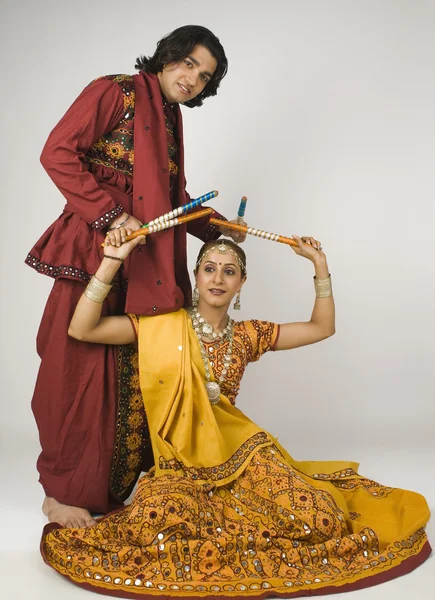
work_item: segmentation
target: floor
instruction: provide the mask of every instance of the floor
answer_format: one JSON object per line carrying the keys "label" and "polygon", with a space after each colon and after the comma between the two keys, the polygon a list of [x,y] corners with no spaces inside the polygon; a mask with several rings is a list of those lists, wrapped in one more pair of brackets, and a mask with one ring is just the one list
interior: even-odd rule
{"label": "floor", "polygon": [[[9,444],[2,442],[3,449],[7,448],[8,459],[0,466],[0,479],[2,483],[2,534],[0,538],[0,576],[3,600],[75,600],[98,597],[71,584],[45,565],[40,557],[38,549],[41,531],[46,521],[40,509],[43,499],[34,465],[38,447],[35,440],[14,440]],[[418,456],[407,453],[398,456],[397,452],[383,454],[382,464],[374,460],[374,450],[361,459],[364,474],[383,483],[417,490],[424,494],[433,511],[435,507],[435,462],[433,455]],[[327,597],[354,600],[433,600],[435,596],[435,559],[433,556],[412,573],[384,584],[363,590],[334,595]],[[435,547],[435,519],[428,526],[428,536]],[[11,447],[16,448],[16,452],[10,452]],[[2,450],[1,455],[5,457],[6,453]]]}

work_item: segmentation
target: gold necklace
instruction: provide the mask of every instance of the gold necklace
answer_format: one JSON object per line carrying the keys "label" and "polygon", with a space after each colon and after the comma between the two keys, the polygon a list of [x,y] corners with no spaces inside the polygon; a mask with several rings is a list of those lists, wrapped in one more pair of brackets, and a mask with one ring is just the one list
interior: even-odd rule
{"label": "gold necklace", "polygon": [[195,331],[200,330],[204,336],[208,336],[213,338],[213,340],[218,339],[226,338],[231,330],[233,325],[233,320],[229,317],[226,327],[220,332],[215,332],[213,327],[211,324],[207,323],[198,310],[192,308],[189,312],[192,322]]}
{"label": "gold necklace", "polygon": [[188,312],[191,319],[193,328],[197,336],[204,365],[206,377],[206,381],[205,386],[210,403],[214,405],[220,402],[221,385],[224,381],[229,367],[232,354],[233,340],[233,320],[229,317],[227,325],[220,336],[220,341],[224,341],[225,337],[228,341],[228,347],[223,358],[224,366],[218,381],[211,381],[210,368],[209,361],[206,349],[202,340],[202,335],[211,335],[204,331],[204,324],[208,325],[198,311],[193,311],[191,308]]}

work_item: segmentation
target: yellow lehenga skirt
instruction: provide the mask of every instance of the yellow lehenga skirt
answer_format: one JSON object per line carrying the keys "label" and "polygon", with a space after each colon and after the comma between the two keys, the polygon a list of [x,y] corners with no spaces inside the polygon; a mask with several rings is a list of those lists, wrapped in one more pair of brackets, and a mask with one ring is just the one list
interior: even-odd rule
{"label": "yellow lehenga skirt", "polygon": [[347,591],[377,584],[411,571],[430,555],[430,547],[423,528],[430,515],[424,498],[415,493],[382,486],[359,476],[350,468],[331,473],[321,472],[308,476],[290,464],[274,445],[256,451],[243,475],[231,483],[210,491],[186,478],[170,475],[156,477],[151,473],[141,478],[132,505],[102,519],[95,527],[75,530],[58,528],[55,524],[46,525],[41,547],[45,561],[74,582],[98,592],[129,598],[152,596],[192,598],[206,596],[220,598],[311,595]]}
{"label": "yellow lehenga skirt", "polygon": [[425,499],[416,493],[384,486],[358,475],[356,463],[334,462],[297,462],[266,432],[259,428],[223,397],[217,407],[211,407],[204,392],[201,357],[187,326],[185,315],[170,317],[168,330],[158,316],[150,318],[151,324],[144,327],[144,339],[151,340],[156,327],[163,338],[174,334],[174,346],[149,349],[158,365],[154,374],[149,356],[143,351],[141,381],[151,433],[156,467],[140,479],[132,504],[100,519],[96,526],[80,529],[67,529],[51,523],[45,527],[41,544],[44,560],[61,574],[80,586],[105,594],[126,598],[199,598],[292,597],[349,591],[383,582],[413,570],[427,558],[431,551],[424,529],[430,515]]}

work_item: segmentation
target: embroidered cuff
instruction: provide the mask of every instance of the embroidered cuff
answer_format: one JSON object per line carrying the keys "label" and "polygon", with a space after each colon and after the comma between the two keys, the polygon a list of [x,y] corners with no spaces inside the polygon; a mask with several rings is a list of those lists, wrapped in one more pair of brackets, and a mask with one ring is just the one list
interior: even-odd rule
{"label": "embroidered cuff", "polygon": [[[29,253],[25,260],[25,264],[35,269],[38,273],[46,275],[55,279],[73,279],[82,281],[88,283],[92,276],[92,275],[81,269],[68,265],[61,265],[57,266],[48,264],[43,262],[38,258]],[[128,281],[124,279],[114,281],[112,290],[117,291],[120,289],[126,294]]]}
{"label": "embroidered cuff", "polygon": [[[219,230],[217,225],[211,224],[210,224],[207,229],[205,233],[204,239],[204,243],[205,243],[212,240],[217,240],[222,234]],[[219,215],[219,219],[225,221],[229,220],[227,219],[221,215]]]}
{"label": "embroidered cuff", "polygon": [[123,212],[124,212],[124,208],[118,204],[115,208],[108,212],[107,212],[98,219],[90,223],[91,228],[95,230],[99,230],[109,225],[112,220]]}

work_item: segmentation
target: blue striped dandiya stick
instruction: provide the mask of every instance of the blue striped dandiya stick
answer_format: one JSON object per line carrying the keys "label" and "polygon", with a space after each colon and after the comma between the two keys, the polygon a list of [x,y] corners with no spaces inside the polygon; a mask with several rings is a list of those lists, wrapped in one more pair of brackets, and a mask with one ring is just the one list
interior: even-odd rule
{"label": "blue striped dandiya stick", "polygon": [[142,228],[158,224],[175,218],[182,214],[187,212],[192,209],[217,196],[220,193],[216,190],[214,190],[197,198],[182,206],[178,207],[163,215],[157,218],[150,221],[149,223],[142,225]]}
{"label": "blue striped dandiya stick", "polygon": [[245,208],[246,210],[247,197],[243,196],[241,199],[238,211],[237,222],[238,224],[242,224],[244,220]]}
{"label": "blue striped dandiya stick", "polygon": [[147,225],[134,231],[126,237],[126,242],[141,236],[146,236],[153,233],[171,228],[183,223],[187,223],[187,222],[207,216],[213,213],[213,208],[206,208],[204,209],[184,216],[176,217],[172,219],[168,219],[161,223],[155,223],[152,225]]}

